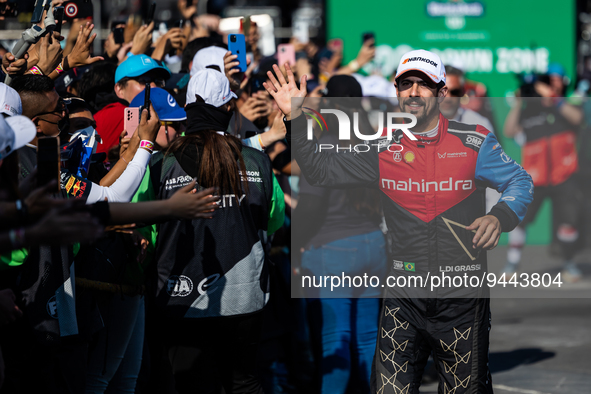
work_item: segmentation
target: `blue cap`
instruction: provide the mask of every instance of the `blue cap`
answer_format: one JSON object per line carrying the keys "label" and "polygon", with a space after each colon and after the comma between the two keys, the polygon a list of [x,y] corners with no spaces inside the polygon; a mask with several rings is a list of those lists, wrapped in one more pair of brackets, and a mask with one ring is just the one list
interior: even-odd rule
{"label": "blue cap", "polygon": [[562,77],[566,77],[566,71],[564,67],[561,64],[557,63],[551,63],[548,67],[547,74],[550,75],[558,75]]}
{"label": "blue cap", "polygon": [[[186,113],[184,108],[180,107],[172,95],[169,94],[166,90],[159,88],[151,88],[150,95],[150,100],[158,116],[161,121],[179,121],[186,120]],[[130,107],[141,107],[144,103],[145,95],[145,91],[141,91],[130,103]]]}
{"label": "blue cap", "polygon": [[127,77],[131,78],[140,76],[152,71],[155,75],[156,78],[166,79],[170,78],[171,74],[170,70],[162,63],[143,54],[131,56],[117,67],[115,75],[115,83],[118,83],[122,78]]}

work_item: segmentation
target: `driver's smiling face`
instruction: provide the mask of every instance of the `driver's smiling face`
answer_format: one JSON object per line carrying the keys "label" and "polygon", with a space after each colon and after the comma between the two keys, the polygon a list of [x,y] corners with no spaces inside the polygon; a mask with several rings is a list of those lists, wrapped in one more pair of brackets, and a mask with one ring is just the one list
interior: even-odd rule
{"label": "driver's smiling face", "polygon": [[433,119],[439,115],[439,107],[438,98],[444,96],[447,89],[443,88],[438,90],[437,84],[427,77],[424,73],[417,71],[408,71],[399,78],[397,84],[397,88],[400,106],[403,112],[409,113],[415,115],[417,119],[417,126],[420,127],[430,123]]}

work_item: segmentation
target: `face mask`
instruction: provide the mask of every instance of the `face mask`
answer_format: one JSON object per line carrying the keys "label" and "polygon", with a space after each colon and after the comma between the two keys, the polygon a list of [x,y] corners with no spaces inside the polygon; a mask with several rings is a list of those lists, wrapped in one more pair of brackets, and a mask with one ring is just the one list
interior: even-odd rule
{"label": "face mask", "polygon": [[66,136],[69,131],[70,125],[69,116],[67,115],[63,117],[57,124],[60,131],[60,136]]}

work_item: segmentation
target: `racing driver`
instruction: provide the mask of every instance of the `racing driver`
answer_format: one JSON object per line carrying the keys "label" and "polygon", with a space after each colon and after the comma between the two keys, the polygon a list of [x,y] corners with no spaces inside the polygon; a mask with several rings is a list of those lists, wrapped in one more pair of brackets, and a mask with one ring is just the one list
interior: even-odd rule
{"label": "racing driver", "polygon": [[[438,109],[447,92],[444,65],[436,54],[423,50],[416,50],[405,54],[401,59],[394,79],[401,110],[416,117],[416,125],[407,134],[397,129],[388,140],[387,134],[373,143],[369,152],[318,152],[315,138],[308,140],[306,119],[302,112],[303,99],[306,95],[306,77],[302,77],[299,90],[292,72],[286,64],[287,82],[276,65],[265,86],[285,116],[287,137],[299,165],[311,185],[338,188],[360,186],[379,188],[391,246],[389,276],[399,278],[419,275],[424,278],[447,274],[452,278],[469,274],[471,284],[486,273],[486,251],[497,245],[501,232],[511,231],[522,220],[533,197],[533,185],[530,175],[505,153],[493,133],[479,125],[469,125],[447,120]],[[432,290],[429,286],[387,286],[380,318],[378,340],[372,371],[371,392],[381,394],[417,393],[428,357],[432,353],[439,376],[439,393],[492,393],[492,383],[488,363],[490,319],[490,301],[487,287],[460,285],[455,281]],[[491,187],[502,193],[500,200],[489,212],[485,212],[485,187]]]}

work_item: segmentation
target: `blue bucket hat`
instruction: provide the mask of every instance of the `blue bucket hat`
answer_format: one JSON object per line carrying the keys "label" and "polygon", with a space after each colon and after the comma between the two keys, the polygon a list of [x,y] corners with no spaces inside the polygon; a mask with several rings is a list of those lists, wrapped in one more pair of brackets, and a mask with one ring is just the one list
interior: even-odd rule
{"label": "blue bucket hat", "polygon": [[[150,100],[158,116],[161,121],[179,121],[186,120],[186,113],[184,108],[180,107],[174,98],[166,90],[159,88],[151,88],[150,95]],[[130,103],[130,107],[141,107],[144,103],[145,91],[141,91]]]}
{"label": "blue bucket hat", "polygon": [[115,75],[115,83],[118,83],[122,78],[127,77],[131,78],[140,76],[149,72],[155,75],[156,78],[160,77],[160,78],[165,80],[170,78],[171,74],[170,70],[163,63],[151,58],[146,55],[142,54],[131,56],[117,67]]}

